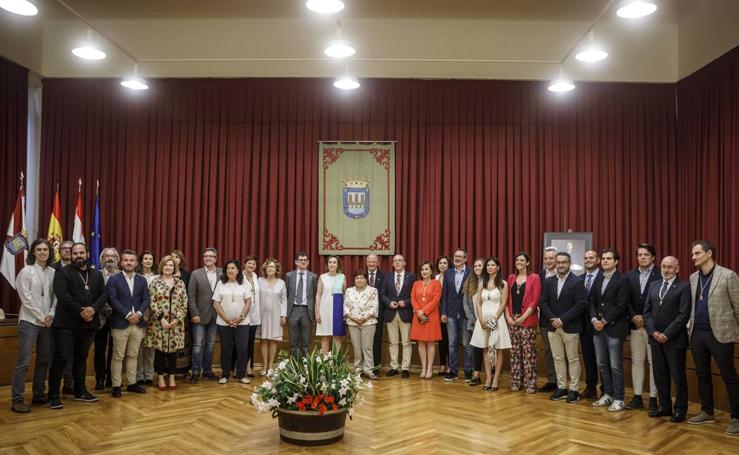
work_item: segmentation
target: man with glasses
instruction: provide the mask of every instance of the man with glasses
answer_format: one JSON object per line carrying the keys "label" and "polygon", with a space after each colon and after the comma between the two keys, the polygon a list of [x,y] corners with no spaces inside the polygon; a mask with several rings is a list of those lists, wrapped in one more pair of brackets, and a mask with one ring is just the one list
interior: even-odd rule
{"label": "man with glasses", "polygon": [[217,249],[210,247],[203,250],[203,267],[192,272],[188,286],[188,303],[192,325],[192,373],[188,382],[197,384],[203,371],[203,378],[217,379],[212,370],[212,359],[217,329],[212,300],[214,288],[222,272],[222,268],[216,267],[217,257]]}
{"label": "man with glasses", "polygon": [[291,271],[286,274],[287,298],[287,314],[289,334],[289,342],[291,355],[295,357],[299,353],[303,356],[307,356],[308,349],[315,319],[315,295],[317,284],[317,274],[308,271],[309,261],[307,252],[297,252],[295,259],[296,270]]}

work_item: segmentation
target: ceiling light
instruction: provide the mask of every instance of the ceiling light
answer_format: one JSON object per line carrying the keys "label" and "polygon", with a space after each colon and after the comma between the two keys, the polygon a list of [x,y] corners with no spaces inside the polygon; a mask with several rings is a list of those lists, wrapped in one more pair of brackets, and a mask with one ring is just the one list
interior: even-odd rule
{"label": "ceiling light", "polygon": [[354,55],[356,51],[347,41],[343,40],[334,40],[324,51],[325,55],[336,58],[345,58]]}
{"label": "ceiling light", "polygon": [[356,77],[347,74],[341,77],[336,79],[333,83],[334,87],[344,90],[352,90],[356,89],[360,87],[360,83],[358,81]]}
{"label": "ceiling light", "polygon": [[576,54],[575,58],[580,61],[585,62],[597,62],[605,59],[608,57],[608,53],[602,49],[598,47],[594,46],[589,46],[584,48]]}
{"label": "ceiling light", "polygon": [[98,49],[91,45],[88,44],[83,46],[73,49],[72,53],[76,56],[83,59],[90,60],[100,60],[106,57],[106,53]]}
{"label": "ceiling light", "polygon": [[121,81],[121,85],[131,90],[146,90],[149,88],[145,80],[138,77],[133,76],[125,78]]}
{"label": "ceiling light", "polygon": [[549,91],[557,93],[563,93],[568,92],[574,89],[575,85],[570,80],[563,78],[559,78],[552,81],[548,87]]}
{"label": "ceiling light", "polygon": [[138,65],[134,65],[133,75],[125,78],[120,83],[122,86],[131,90],[139,91],[144,90],[148,90],[148,85],[145,79],[138,77]]}
{"label": "ceiling light", "polygon": [[330,14],[338,12],[344,9],[344,3],[339,0],[307,0],[306,3],[306,7],[312,11],[322,14]]}
{"label": "ceiling light", "polygon": [[657,9],[657,5],[651,1],[638,0],[636,1],[632,1],[625,4],[617,10],[617,15],[620,17],[629,19],[640,18],[654,13]]}
{"label": "ceiling light", "polygon": [[12,13],[25,16],[34,16],[38,14],[38,8],[32,3],[26,0],[0,0],[0,8],[4,9]]}

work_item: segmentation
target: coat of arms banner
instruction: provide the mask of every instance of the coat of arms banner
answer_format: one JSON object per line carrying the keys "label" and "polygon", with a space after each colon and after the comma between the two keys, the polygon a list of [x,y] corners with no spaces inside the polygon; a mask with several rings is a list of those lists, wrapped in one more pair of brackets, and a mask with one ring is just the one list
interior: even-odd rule
{"label": "coat of arms banner", "polygon": [[319,253],[323,255],[333,254],[342,255],[364,255],[372,253],[380,255],[393,255],[395,246],[395,147],[393,142],[319,142]]}

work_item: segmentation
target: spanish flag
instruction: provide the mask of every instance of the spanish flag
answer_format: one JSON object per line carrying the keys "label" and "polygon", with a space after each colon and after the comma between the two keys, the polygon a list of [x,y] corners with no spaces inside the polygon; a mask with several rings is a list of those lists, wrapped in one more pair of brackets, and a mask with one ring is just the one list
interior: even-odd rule
{"label": "spanish flag", "polygon": [[61,223],[61,211],[60,202],[59,187],[57,186],[54,197],[53,208],[50,217],[47,239],[51,244],[53,246],[55,262],[60,261],[60,254],[59,249],[63,239]]}

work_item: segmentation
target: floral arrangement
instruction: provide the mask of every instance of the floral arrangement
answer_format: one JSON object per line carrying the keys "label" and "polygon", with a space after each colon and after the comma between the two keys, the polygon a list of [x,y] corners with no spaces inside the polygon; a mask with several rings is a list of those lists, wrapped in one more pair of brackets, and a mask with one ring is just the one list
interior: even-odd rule
{"label": "floral arrangement", "polygon": [[277,366],[267,375],[267,379],[262,385],[257,387],[251,398],[251,403],[260,412],[271,411],[275,418],[278,409],[306,411],[316,411],[321,415],[330,410],[347,409],[350,417],[353,413],[353,407],[359,405],[363,402],[362,390],[372,386],[369,382],[365,384],[359,374],[355,373],[353,366],[347,361],[345,351],[338,350],[334,347],[331,352],[324,355],[315,350],[306,357],[293,357],[283,351],[279,354]]}

